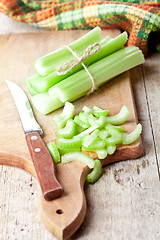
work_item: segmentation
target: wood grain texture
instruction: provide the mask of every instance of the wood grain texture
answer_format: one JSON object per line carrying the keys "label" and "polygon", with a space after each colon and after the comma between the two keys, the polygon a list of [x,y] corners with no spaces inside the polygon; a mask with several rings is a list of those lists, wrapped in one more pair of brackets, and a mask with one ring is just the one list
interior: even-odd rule
{"label": "wood grain texture", "polygon": [[[86,202],[84,197],[83,188],[87,172],[85,166],[78,163],[75,168],[73,163],[64,166],[60,164],[57,164],[57,177],[61,184],[64,190],[63,196],[49,203],[42,198],[39,207],[43,222],[50,232],[52,232],[58,239],[66,239],[72,235],[80,226],[84,219],[86,211]],[[84,31],[78,31],[74,32],[68,31],[55,33],[54,35],[50,33],[29,34],[25,35],[18,34],[9,36],[9,35],[1,37],[3,45],[8,49],[8,54],[5,54],[6,61],[9,62],[7,72],[4,65],[4,74],[2,71],[2,76],[10,80],[15,73],[14,83],[15,81],[26,90],[22,76],[31,71],[26,69],[27,65],[31,67],[35,60],[35,55],[33,55],[36,46],[37,53],[42,56],[66,43],[64,40],[64,35],[67,35],[67,41],[70,42],[84,34]],[[31,172],[35,171],[29,169],[33,167],[31,159],[27,149],[24,137],[20,136],[20,134],[24,135],[18,116],[18,114],[13,102],[12,98],[8,92],[4,78],[2,81],[1,100],[4,101],[4,93],[6,103],[2,106],[1,112],[4,117],[1,120],[1,138],[0,142],[1,148],[1,152],[0,163],[20,167]],[[117,114],[125,103],[129,109],[130,113],[129,121],[124,126],[124,130],[130,132],[136,127],[137,119],[135,107],[128,73],[124,73],[114,79],[100,88],[94,93],[88,96],[86,96],[74,102],[77,113],[81,110],[84,105],[92,106],[97,105],[100,107],[109,109],[111,115]],[[139,138],[135,143],[128,146],[121,146],[114,154],[101,161],[103,165],[122,160],[131,159],[139,157],[142,152],[142,144]],[[55,127],[52,122],[53,116],[61,110],[52,113],[46,116],[43,116],[34,109],[35,115],[40,125],[43,129],[45,134],[43,139],[46,144],[55,139]],[[16,126],[10,128],[9,135],[7,138],[5,129],[10,127],[11,119],[14,119],[16,114]],[[24,58],[24,66],[20,60],[16,62],[18,52],[19,50],[19,58]],[[17,139],[10,144],[10,140],[15,138],[15,128],[16,127]],[[111,36],[118,35],[117,31],[110,31]],[[0,64],[2,67],[5,59],[0,59]],[[47,44],[43,49],[42,47],[43,41]],[[13,68],[13,62],[15,69],[20,69],[18,73]],[[51,125],[54,127],[53,133],[50,129]],[[60,44],[55,47],[52,42]],[[94,158],[98,157],[94,154],[90,154]],[[19,74],[21,75],[21,79],[17,79]],[[74,180],[75,176],[77,176],[78,181]],[[4,142],[4,137],[8,143]],[[41,184],[42,186],[42,182],[38,175]],[[21,143],[21,147],[19,147],[19,143]],[[63,171],[65,167],[67,171]],[[76,207],[72,207],[77,203]],[[20,44],[21,44],[21,48],[19,49]],[[26,49],[28,49],[27,54]]]}
{"label": "wood grain texture", "polygon": [[[124,239],[139,239],[159,239],[159,213],[160,207],[157,200],[159,197],[159,184],[157,167],[155,153],[155,146],[159,143],[158,138],[153,143],[154,131],[151,131],[150,124],[152,121],[148,116],[148,111],[152,118],[152,112],[157,114],[157,119],[159,118],[158,107],[150,106],[150,102],[153,98],[152,92],[149,87],[145,89],[143,84],[149,76],[141,74],[143,68],[135,68],[132,72],[132,76],[134,91],[136,98],[136,104],[138,107],[138,113],[139,119],[143,124],[143,141],[145,149],[145,155],[138,160],[121,162],[105,167],[103,176],[97,184],[91,186],[86,184],[85,189],[88,205],[86,218],[81,227],[71,239],[86,239],[104,239],[108,238],[121,240]],[[1,195],[1,213],[0,217],[1,221],[1,235],[2,239],[39,239],[47,239],[45,240],[55,239],[43,226],[37,214],[37,196],[39,189],[37,184],[30,175],[16,168],[1,166],[1,187],[0,191]],[[159,61],[159,55],[153,55],[153,57],[148,59],[145,65],[146,69],[150,64],[155,67],[155,62]],[[16,195],[20,188],[22,191],[22,195]],[[157,70],[154,79],[160,74]],[[147,100],[148,93],[150,96],[150,101]],[[153,125],[155,130],[157,125]],[[30,172],[34,173],[30,167]],[[18,201],[18,210],[17,206]]]}

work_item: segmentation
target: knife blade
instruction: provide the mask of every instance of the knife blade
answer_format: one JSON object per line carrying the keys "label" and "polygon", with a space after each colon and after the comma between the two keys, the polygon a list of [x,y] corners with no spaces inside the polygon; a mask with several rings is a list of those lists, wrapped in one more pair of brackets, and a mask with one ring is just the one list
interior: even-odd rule
{"label": "knife blade", "polygon": [[13,82],[6,80],[6,82],[13,98],[18,111],[23,128],[24,129],[25,137],[28,147],[38,179],[43,195],[46,200],[50,201],[61,196],[63,194],[63,190],[62,187],[56,178],[55,172],[55,168],[52,157],[51,156],[41,137],[39,136],[43,134],[43,131],[40,126],[37,122],[35,118],[29,101],[23,89]]}

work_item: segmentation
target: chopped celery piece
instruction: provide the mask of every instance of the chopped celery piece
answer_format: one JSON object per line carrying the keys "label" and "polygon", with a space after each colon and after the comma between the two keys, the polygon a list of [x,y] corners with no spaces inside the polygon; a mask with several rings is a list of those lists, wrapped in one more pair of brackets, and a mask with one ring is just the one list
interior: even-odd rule
{"label": "chopped celery piece", "polygon": [[107,145],[113,145],[117,144],[122,143],[122,132],[118,131],[117,129],[111,128],[109,129],[108,130],[108,131],[111,136],[111,137],[106,138],[105,141]]}
{"label": "chopped celery piece", "polygon": [[96,139],[87,147],[88,151],[99,150],[104,149],[106,146],[106,144],[104,140],[100,139]]}
{"label": "chopped celery piece", "polygon": [[103,116],[107,116],[109,113],[109,111],[108,110],[104,110],[96,106],[94,106],[93,109],[93,114],[97,117]]}
{"label": "chopped celery piece", "polygon": [[108,136],[109,138],[110,134],[107,130],[103,129],[101,130],[100,130],[99,134],[99,138],[105,140]]}
{"label": "chopped celery piece", "polygon": [[116,145],[107,145],[107,151],[109,155],[112,155],[116,150]]}
{"label": "chopped celery piece", "polygon": [[84,121],[82,122],[87,122],[88,124],[88,121],[89,113],[80,112],[79,115],[80,120]]}
{"label": "chopped celery piece", "polygon": [[88,122],[92,125],[97,124],[95,123],[100,123],[100,125],[99,129],[101,129],[105,126],[106,122],[106,118],[103,116],[98,117],[100,118],[95,117],[91,114],[90,113],[88,120]]}
{"label": "chopped celery piece", "polygon": [[55,124],[56,124],[58,128],[62,128],[66,125],[67,121],[67,120],[72,119],[74,114],[75,108],[73,104],[69,102],[66,102],[62,112],[61,114],[55,116],[53,120]]}
{"label": "chopped celery piece", "polygon": [[91,114],[90,114],[88,118],[88,122],[92,125],[98,120],[98,118],[94,116]]}
{"label": "chopped celery piece", "polygon": [[56,144],[57,142],[57,147],[67,149],[78,148],[82,146],[82,139],[80,138],[74,138],[70,139],[58,138]]}
{"label": "chopped celery piece", "polygon": [[73,153],[68,153],[64,154],[61,158],[62,163],[68,163],[72,161],[78,161],[86,164],[90,169],[94,168],[95,162],[91,157],[86,154],[85,154],[81,152],[71,152]]}
{"label": "chopped celery piece", "polygon": [[76,124],[84,129],[86,129],[91,125],[87,122],[85,122],[81,120],[79,115],[76,115],[74,119],[74,120]]}
{"label": "chopped celery piece", "polygon": [[101,118],[101,117],[95,121],[92,125],[90,125],[92,126],[87,129],[83,131],[77,135],[76,134],[75,138],[78,137],[82,137],[87,134],[89,134],[94,131],[94,130],[103,128],[104,124],[105,126],[104,118]]}
{"label": "chopped celery piece", "polygon": [[110,116],[106,117],[106,122],[114,125],[119,125],[125,123],[125,121],[127,121],[129,117],[129,111],[127,107],[128,106],[123,105],[119,113],[113,116]]}
{"label": "chopped celery piece", "polygon": [[82,108],[82,112],[83,111],[86,113],[92,114],[93,113],[93,109],[87,106],[85,106]]}
{"label": "chopped celery piece", "polygon": [[60,153],[60,155],[63,155],[70,152],[80,152],[80,148],[74,148],[70,149],[58,148],[58,149]]}
{"label": "chopped celery piece", "polygon": [[[35,70],[43,76],[45,76],[52,72],[56,70],[56,69],[59,65],[64,63],[73,59],[73,56],[71,52],[64,46],[57,50],[50,53],[42,57],[35,62]],[[83,55],[84,52],[88,45],[93,44],[96,42],[98,42],[102,39],[101,34],[101,30],[99,27],[95,27],[94,29],[90,31],[86,34],[69,44],[69,47],[79,55]]]}
{"label": "chopped celery piece", "polygon": [[95,150],[95,151],[97,154],[99,159],[105,159],[106,158],[108,153],[107,150],[108,149],[103,149],[99,150]]}
{"label": "chopped celery piece", "polygon": [[97,129],[90,134],[91,135],[88,134],[83,137],[82,144],[83,146],[87,147],[96,139],[99,134],[99,130]]}
{"label": "chopped celery piece", "polygon": [[57,95],[53,95],[51,96],[47,93],[49,92],[44,92],[46,93],[41,93],[36,95],[32,97],[31,102],[32,100],[32,103],[37,110],[44,115],[45,115],[63,106],[65,104],[63,103],[62,103]]}
{"label": "chopped celery piece", "polygon": [[108,128],[113,128],[121,132],[123,132],[123,126],[111,125],[113,124],[107,123],[104,128],[106,130],[110,129]]}
{"label": "chopped celery piece", "polygon": [[69,119],[68,121],[67,119],[66,125],[65,127],[57,130],[56,133],[57,137],[64,138],[73,138],[74,134],[75,136],[77,131],[77,126],[73,119]]}
{"label": "chopped celery piece", "polygon": [[60,155],[56,145],[54,142],[49,142],[47,145],[47,147],[52,157],[54,162],[56,163],[60,162]]}
{"label": "chopped celery piece", "polygon": [[84,131],[85,130],[87,129],[82,127],[78,125],[77,126],[77,135]]}
{"label": "chopped celery piece", "polygon": [[125,144],[130,144],[135,141],[136,141],[136,140],[140,135],[142,131],[142,125],[139,123],[136,127],[131,133],[127,133],[123,132],[122,135],[123,136],[122,143]]}
{"label": "chopped celery piece", "polygon": [[87,175],[87,178],[86,179],[88,182],[93,184],[94,183],[101,177],[103,172],[102,165],[100,161],[101,160],[97,160],[96,158],[94,167],[91,173]]}

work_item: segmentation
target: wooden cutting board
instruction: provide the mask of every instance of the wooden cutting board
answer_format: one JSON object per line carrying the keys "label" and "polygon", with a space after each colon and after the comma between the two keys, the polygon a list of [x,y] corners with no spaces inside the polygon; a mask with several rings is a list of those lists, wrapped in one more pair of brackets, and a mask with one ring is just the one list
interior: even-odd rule
{"label": "wooden cutting board", "polygon": [[[67,31],[38,33],[22,34],[13,34],[0,36],[1,53],[0,58],[0,100],[1,104],[0,113],[0,164],[5,164],[22,168],[36,177],[36,175],[25,140],[25,138],[19,117],[14,103],[5,81],[7,79],[15,82],[21,86],[26,92],[30,99],[24,84],[24,79],[34,73],[33,65],[36,59],[64,45],[69,43],[78,38],[88,31],[81,30],[76,31]],[[64,190],[63,196],[50,202],[47,201],[41,196],[39,200],[39,209],[42,220],[48,230],[59,239],[67,239],[79,228],[86,214],[86,202],[83,187],[86,177],[90,169],[81,163],[72,162],[67,164],[57,164],[57,177],[61,184]],[[130,132],[136,127],[137,121],[136,111],[130,82],[128,73],[124,73],[104,85],[91,95],[84,97],[74,102],[76,109],[76,114],[86,105],[91,107],[95,105],[100,107],[109,109],[111,116],[119,112],[123,104],[128,106],[130,113],[130,118],[124,126],[124,130]],[[135,143],[128,146],[120,147],[112,156],[108,156],[106,159],[102,160],[102,164],[105,165],[118,161],[137,158],[142,154],[142,145],[140,137]],[[56,111],[46,116],[41,115],[33,108],[36,118],[44,131],[43,139],[46,144],[55,139],[55,126],[53,123],[53,116],[63,110],[61,109]],[[103,36],[109,35],[114,37],[119,34],[119,30],[107,30],[102,32]],[[98,157],[94,154],[91,154],[93,158]]]}

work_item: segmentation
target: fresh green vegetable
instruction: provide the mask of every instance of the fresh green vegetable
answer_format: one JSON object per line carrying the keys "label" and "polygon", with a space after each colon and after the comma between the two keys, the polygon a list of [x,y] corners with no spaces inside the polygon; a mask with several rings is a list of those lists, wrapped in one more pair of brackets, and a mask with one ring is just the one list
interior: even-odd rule
{"label": "fresh green vegetable", "polygon": [[37,110],[44,115],[45,115],[65,105],[63,104],[65,103],[62,103],[57,95],[54,95],[50,96],[48,92],[44,92],[46,93],[41,93],[36,95],[32,97],[32,103]]}
{"label": "fresh green vegetable", "polygon": [[103,129],[99,132],[99,138],[104,140],[111,135],[109,133],[107,130]]}
{"label": "fresh green vegetable", "polygon": [[105,159],[107,157],[108,153],[106,147],[105,149],[97,150],[93,151],[97,153],[99,159]]}
{"label": "fresh green vegetable", "polygon": [[58,127],[59,128],[63,128],[66,124],[68,120],[73,118],[74,113],[75,109],[74,105],[72,103],[66,102],[64,108],[63,107],[63,112],[60,114],[55,116],[53,120],[54,122]]}
{"label": "fresh green vegetable", "polygon": [[90,144],[92,144],[94,140],[98,137],[99,133],[99,130],[97,129],[93,131],[90,135],[88,134],[87,134],[83,137],[82,144],[83,146],[87,148]]}
{"label": "fresh green vegetable", "polygon": [[81,150],[80,146],[79,148],[71,148],[67,149],[61,148],[58,147],[58,148],[60,155],[63,155],[70,152],[80,152]]}
{"label": "fresh green vegetable", "polygon": [[93,109],[93,114],[97,117],[104,116],[106,116],[110,113],[108,112],[110,111],[102,109],[96,106],[94,106]]}
{"label": "fresh green vegetable", "polygon": [[[50,53],[42,57],[35,62],[35,66],[36,72],[37,72],[43,76],[45,76],[52,72],[56,70],[57,66],[73,59],[73,56],[71,52],[64,46],[63,46],[57,50]],[[89,44],[95,44],[93,43],[98,42],[102,39],[101,34],[101,30],[99,27],[95,27],[95,28],[73,42],[69,44],[69,46],[72,50],[76,51],[77,54],[81,56],[84,52],[86,48],[87,48]]]}
{"label": "fresh green vegetable", "polygon": [[60,161],[60,155],[57,147],[55,143],[53,142],[49,142],[47,145],[47,147],[55,163],[61,162]]}
{"label": "fresh green vegetable", "polygon": [[88,121],[89,120],[85,120],[80,117],[80,115],[76,115],[74,119],[74,120],[76,124],[84,129],[88,129],[86,128],[90,127],[90,125]]}
{"label": "fresh green vegetable", "polygon": [[92,114],[93,113],[93,109],[87,106],[85,106],[82,108],[82,112],[83,111],[86,113]]}
{"label": "fresh green vegetable", "polygon": [[94,168],[95,162],[91,157],[86,154],[85,154],[81,152],[75,152],[71,153],[68,153],[64,154],[61,158],[62,163],[68,163],[72,161],[78,161],[86,164],[90,169]]}
{"label": "fresh green vegetable", "polygon": [[[38,93],[42,93],[49,90],[52,86],[66,78],[82,69],[83,69],[83,67],[81,63],[79,64],[75,67],[69,72],[63,75],[58,75],[55,68],[55,64],[57,67],[59,63],[59,65],[69,60],[72,56],[72,60],[74,58],[72,54],[70,53],[68,49],[65,49],[65,53],[67,50],[67,55],[69,59],[65,61],[66,57],[58,55],[59,56],[58,63],[56,58],[57,52],[61,50],[61,53],[64,49],[65,48],[61,49],[51,53],[51,54],[47,55],[36,61],[36,64],[42,64],[40,68],[40,72],[30,77],[25,80],[25,83],[28,88],[29,92],[34,95]],[[95,43],[97,38],[97,42],[101,45],[101,49],[96,53],[95,54],[90,56],[82,62],[87,66],[88,66],[97,61],[108,55],[109,55],[118,50],[126,43],[127,39],[127,34],[128,33],[124,32],[115,38],[113,39],[104,38],[105,39],[99,40],[101,39],[100,35],[99,28],[96,28],[90,32],[90,35],[95,35],[95,33],[99,35],[96,38],[92,39],[93,38],[88,38],[88,42],[83,47],[87,48],[88,45]],[[83,53],[80,47],[80,56],[84,54]],[[44,72],[42,75],[38,74],[43,72],[43,71],[46,73],[44,77]],[[49,62],[48,57],[53,59],[51,60]],[[50,73],[45,72],[45,71],[49,71]],[[87,37],[87,35],[84,36]]]}
{"label": "fresh green vegetable", "polygon": [[[57,136],[57,140],[56,145],[52,142],[46,145],[48,148],[55,163],[60,162],[60,155],[62,163],[67,163],[71,161],[79,161],[84,163],[89,166],[89,168],[93,169],[91,173],[87,175],[87,181],[91,183],[95,183],[99,179],[102,174],[102,165],[100,160],[93,160],[86,152],[93,152],[97,153],[99,159],[104,159],[109,155],[113,154],[116,150],[118,144],[129,144],[136,140],[140,136],[142,129],[142,125],[139,123],[132,133],[125,133],[122,126],[116,124],[124,123],[128,119],[129,115],[129,111],[127,106],[123,106],[118,114],[108,117],[109,111],[105,112],[105,110],[98,108],[100,107],[94,106],[91,108],[86,106],[81,110],[84,110],[74,117],[74,107],[72,103],[66,103],[62,113],[56,116],[56,122],[60,122],[64,118],[68,119],[65,123],[65,127],[61,128],[56,131]],[[77,130],[79,126],[79,121],[85,123],[89,123],[88,128],[81,128],[81,131]],[[94,116],[95,112],[94,111],[100,112],[96,117]]]}
{"label": "fresh green vegetable", "polygon": [[69,119],[68,121],[67,119],[66,126],[64,128],[60,129],[59,128],[56,132],[57,137],[64,138],[71,138],[75,135],[76,135],[77,130],[77,126],[73,119]]}
{"label": "fresh green vegetable", "polygon": [[93,184],[94,183],[101,177],[103,172],[102,165],[100,161],[101,160],[97,160],[96,158],[94,167],[91,173],[87,175],[87,178],[86,179],[88,182]]}
{"label": "fresh green vegetable", "polygon": [[134,132],[129,133],[123,132],[122,134],[123,138],[122,142],[123,144],[127,144],[127,145],[132,143],[132,142],[136,141],[136,140],[140,135],[142,131],[142,125],[139,123],[133,131]]}
{"label": "fresh green vegetable", "polygon": [[[131,68],[144,62],[144,58],[142,53],[137,47],[131,46],[132,47],[127,47],[116,52],[104,58],[89,66],[88,69],[90,73],[93,77],[94,78],[95,86],[97,87],[103,84],[111,79],[117,75]],[[82,70],[72,75],[49,89],[49,93],[52,97],[52,95],[57,95],[62,102],[70,101],[71,102],[83,96],[88,93],[88,92],[92,87],[93,84],[90,78],[85,69]]]}
{"label": "fresh green vegetable", "polygon": [[112,155],[116,150],[116,145],[107,145],[107,151],[109,155]]}
{"label": "fresh green vegetable", "polygon": [[127,107],[128,106],[123,105],[119,113],[113,116],[110,116],[106,117],[106,122],[114,125],[119,125],[125,123],[125,121],[127,121],[129,117],[129,111]]}
{"label": "fresh green vegetable", "polygon": [[57,138],[57,142],[56,142],[58,147],[61,148],[67,149],[71,149],[78,148],[82,146],[82,139],[80,138],[64,139],[66,138]]}
{"label": "fresh green vegetable", "polygon": [[122,132],[117,130],[118,129],[110,128],[109,127],[108,131],[111,136],[106,138],[105,141],[107,145],[114,145],[122,143]]}

